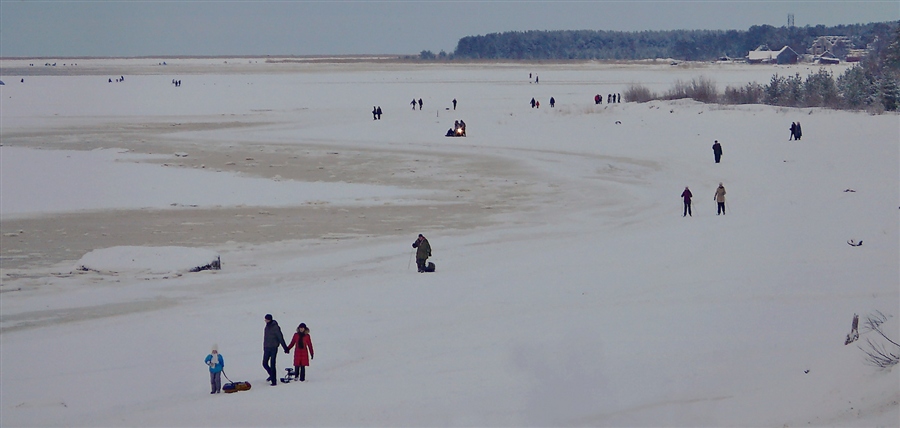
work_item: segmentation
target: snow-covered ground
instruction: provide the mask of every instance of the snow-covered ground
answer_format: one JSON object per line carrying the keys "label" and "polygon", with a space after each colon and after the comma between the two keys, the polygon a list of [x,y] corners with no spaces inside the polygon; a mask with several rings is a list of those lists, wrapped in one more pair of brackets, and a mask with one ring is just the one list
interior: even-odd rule
{"label": "snow-covered ground", "polygon": [[[688,101],[606,104],[606,96],[637,82],[662,93],[674,82],[704,76],[723,86],[768,81],[773,73],[806,75],[815,68],[710,64],[673,67],[666,64],[273,64],[246,59],[159,66],[156,60],[90,60],[91,72],[42,73],[44,60],[3,61],[0,92],[0,205],[3,263],[31,262],[4,268],[0,293],[0,426],[899,426],[900,373],[866,365],[865,339],[885,343],[874,332],[845,347],[852,317],[880,312],[890,316],[884,330],[896,341],[900,333],[900,120],[897,115],[759,106],[713,106]],[[47,256],[57,246],[145,245],[168,228],[156,215],[182,225],[199,215],[213,216],[253,206],[281,238],[248,242],[252,229],[199,249],[221,255],[223,270],[171,275],[187,257],[174,237],[169,263],[150,272],[115,268],[129,263],[119,253],[105,256],[106,273],[76,271],[81,252],[63,260]],[[268,387],[261,364],[263,315],[272,313],[288,338],[301,321],[309,326],[316,353],[304,382]],[[229,378],[253,383],[250,392],[210,396],[204,357],[217,342]],[[352,223],[354,233],[344,234],[320,225],[305,239],[288,239],[294,220],[323,207],[335,207],[334,225]],[[143,244],[101,232],[109,212],[155,226]],[[419,232],[429,237],[438,269],[434,274],[416,274],[410,245]],[[720,181],[727,190],[727,215],[717,217],[713,194]],[[683,218],[680,194],[687,185],[694,193],[693,217]],[[466,120],[468,138],[442,137],[455,119]],[[802,122],[803,140],[788,141],[790,122]],[[97,233],[68,233],[74,220],[98,229]],[[712,141],[723,145],[723,163],[713,163]],[[119,67],[136,73],[112,83],[121,73],[96,74]],[[275,209],[293,205],[300,209],[289,218]],[[371,120],[375,104],[385,110],[381,121]],[[413,98],[425,101],[423,111],[409,109]],[[401,222],[385,233],[379,224]]]}

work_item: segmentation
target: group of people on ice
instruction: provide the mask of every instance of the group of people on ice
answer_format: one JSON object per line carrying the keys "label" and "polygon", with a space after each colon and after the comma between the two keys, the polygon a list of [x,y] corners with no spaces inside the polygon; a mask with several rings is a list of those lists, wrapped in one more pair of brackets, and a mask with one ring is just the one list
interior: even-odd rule
{"label": "group of people on ice", "polygon": [[[530,102],[532,108],[539,108],[541,103],[533,98],[532,98]],[[550,97],[549,101],[550,105],[551,108],[555,107],[555,105],[556,101],[554,97]]]}
{"label": "group of people on ice", "polygon": [[[714,200],[717,204],[717,215],[725,215],[725,197],[726,191],[722,182],[720,182],[714,194]],[[692,216],[692,200],[693,194],[687,185],[685,187],[681,195],[684,204],[683,217]],[[718,140],[715,140],[711,150],[713,150],[715,163],[719,164],[723,153],[722,147]]]}
{"label": "group of people on ice", "polygon": [[[607,94],[607,104],[617,103],[621,103],[621,93],[615,94]],[[594,98],[595,105],[603,104],[603,98],[600,94],[596,94]]]}
{"label": "group of people on ice", "polygon": [[[726,192],[723,184],[721,181],[714,195],[714,200],[717,204],[717,215],[725,215],[725,196]],[[681,195],[683,199],[684,207],[683,217],[690,216],[692,217],[691,198],[694,196],[687,185]]]}
{"label": "group of people on ice", "polygon": [[445,136],[452,137],[466,137],[466,125],[464,121],[460,120],[456,120],[453,128],[449,128]]}
{"label": "group of people on ice", "polygon": [[[268,375],[267,380],[271,386],[277,386],[277,368],[276,363],[279,346],[289,355],[291,349],[294,349],[293,366],[293,378],[302,382],[306,379],[305,368],[309,366],[311,361],[314,357],[314,351],[309,330],[305,323],[299,324],[289,344],[285,342],[282,331],[277,321],[273,319],[272,314],[265,314],[265,323],[263,345],[263,359],[262,364]],[[221,377],[224,371],[224,357],[218,353],[218,345],[213,345],[211,352],[205,359],[205,364],[209,367],[211,390],[211,394],[222,393]]]}

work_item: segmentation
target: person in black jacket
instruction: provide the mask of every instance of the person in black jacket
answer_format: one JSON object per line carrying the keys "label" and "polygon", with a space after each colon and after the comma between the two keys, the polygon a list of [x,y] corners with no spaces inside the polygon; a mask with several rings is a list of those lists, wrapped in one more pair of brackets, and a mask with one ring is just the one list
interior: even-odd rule
{"label": "person in black jacket", "polygon": [[691,202],[692,194],[687,185],[681,195],[683,199],[684,205],[684,209],[683,218],[689,215],[692,216],[691,207]]}
{"label": "person in black jacket", "polygon": [[289,352],[279,325],[273,318],[271,314],[265,314],[266,325],[264,331],[264,341],[263,346],[264,352],[262,364],[269,376],[266,380],[270,382],[272,386],[277,385],[277,372],[276,359],[279,345],[284,349],[285,353]]}
{"label": "person in black jacket", "polygon": [[715,163],[720,163],[720,161],[722,154],[722,149],[720,144],[716,139],[712,147],[714,153]]}
{"label": "person in black jacket", "polygon": [[426,271],[426,262],[427,258],[431,256],[431,249],[430,244],[426,238],[421,234],[419,234],[417,239],[412,245],[413,248],[417,248],[416,255],[416,260],[419,274]]}

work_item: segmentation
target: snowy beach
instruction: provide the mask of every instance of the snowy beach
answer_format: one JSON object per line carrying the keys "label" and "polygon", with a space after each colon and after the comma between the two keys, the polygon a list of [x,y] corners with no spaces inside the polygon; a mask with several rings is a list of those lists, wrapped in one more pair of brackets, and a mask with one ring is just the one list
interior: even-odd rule
{"label": "snowy beach", "polygon": [[[510,63],[422,64],[391,61],[317,61],[250,58],[164,58],[53,60],[4,59],[0,67],[0,340],[0,426],[109,426],[897,426],[900,419],[900,373],[867,365],[865,339],[887,344],[872,331],[845,347],[853,315],[886,314],[885,332],[896,341],[900,335],[900,116],[810,108],[707,105],[688,100],[609,104],[606,96],[638,83],[658,92],[702,76],[724,87],[768,82],[773,74],[805,76],[819,69],[810,65],[779,66],[726,63]],[[261,364],[264,315],[269,312],[279,322],[288,341],[299,323],[308,324],[316,351],[305,381],[269,387]],[[90,251],[117,247],[183,247],[221,256],[222,269],[187,272],[190,258],[176,252],[160,267],[136,269],[110,256],[101,271],[75,269]],[[229,378],[253,383],[251,391],[211,396],[204,358],[217,343]],[[437,273],[417,274],[411,244],[420,232],[430,240]],[[717,215],[713,194],[721,181],[726,189],[726,216]],[[693,216],[683,218],[681,194],[686,185],[694,192]],[[443,137],[459,118],[468,124],[467,138]],[[803,140],[788,142],[790,123],[802,122]],[[713,163],[713,141],[723,144],[722,163]],[[381,106],[382,120],[373,120],[371,109]],[[280,354],[280,373],[292,357]]]}

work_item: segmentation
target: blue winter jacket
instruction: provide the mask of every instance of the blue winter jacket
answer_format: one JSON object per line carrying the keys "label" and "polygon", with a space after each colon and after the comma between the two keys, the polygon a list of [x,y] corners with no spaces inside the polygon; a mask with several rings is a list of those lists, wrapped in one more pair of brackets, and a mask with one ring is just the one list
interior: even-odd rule
{"label": "blue winter jacket", "polygon": [[[222,371],[224,367],[224,360],[221,354],[218,354],[218,362],[214,367],[212,366],[209,367],[209,371],[212,373],[217,373]],[[205,362],[208,366],[212,360],[213,356],[211,354],[206,357]]]}

